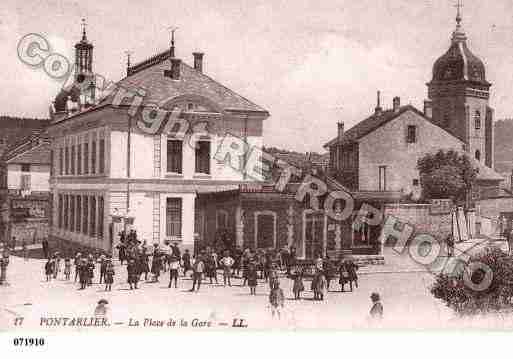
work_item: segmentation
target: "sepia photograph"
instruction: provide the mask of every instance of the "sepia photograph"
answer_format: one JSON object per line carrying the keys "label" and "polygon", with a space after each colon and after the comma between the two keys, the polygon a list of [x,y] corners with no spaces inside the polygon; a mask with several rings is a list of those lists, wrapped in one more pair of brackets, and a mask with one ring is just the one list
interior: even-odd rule
{"label": "sepia photograph", "polygon": [[253,331],[349,331],[381,333],[400,330],[508,331],[513,329],[513,35],[513,2],[466,0],[328,0],[324,1],[218,0],[131,1],[5,0],[0,7],[1,88],[0,107],[0,333],[9,335],[9,347],[44,347],[50,335],[197,332],[247,333]]}

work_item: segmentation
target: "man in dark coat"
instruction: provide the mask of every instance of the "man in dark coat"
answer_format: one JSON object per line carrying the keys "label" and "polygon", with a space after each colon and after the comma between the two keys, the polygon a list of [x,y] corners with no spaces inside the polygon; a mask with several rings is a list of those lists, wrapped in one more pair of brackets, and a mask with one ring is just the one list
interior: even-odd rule
{"label": "man in dark coat", "polygon": [[190,254],[188,249],[186,249],[185,252],[182,257],[183,264],[184,270],[184,276],[186,276],[187,271],[191,269],[191,259]]}
{"label": "man in dark coat", "polygon": [[172,256],[174,256],[178,258],[181,258],[181,253],[177,243],[175,241],[171,247],[172,252]]}
{"label": "man in dark coat", "polygon": [[118,257],[121,265],[123,265],[123,263],[126,259],[126,246],[124,243],[120,243],[117,247],[118,251]]}
{"label": "man in dark coat", "polygon": [[86,289],[87,286],[90,278],[89,267],[88,269],[88,264],[85,259],[80,259],[80,261],[78,267],[79,279],[81,286],[80,290],[81,289]]}
{"label": "man in dark coat", "polygon": [[127,266],[128,282],[130,286],[130,289],[138,289],[137,286],[140,274],[138,268],[137,263],[136,265],[135,259],[130,259],[128,262]]}
{"label": "man in dark coat", "polygon": [[152,275],[153,273],[153,279],[154,283],[159,281],[159,277],[162,269],[162,254],[160,250],[159,249],[157,244],[155,244],[153,256],[151,270]]}

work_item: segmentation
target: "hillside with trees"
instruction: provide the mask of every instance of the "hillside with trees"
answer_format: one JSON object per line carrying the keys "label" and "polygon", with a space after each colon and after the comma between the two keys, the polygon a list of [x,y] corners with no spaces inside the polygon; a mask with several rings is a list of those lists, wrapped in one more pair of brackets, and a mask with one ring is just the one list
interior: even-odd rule
{"label": "hillside with trees", "polygon": [[495,142],[494,146],[495,162],[495,170],[500,173],[510,173],[513,168],[513,119],[506,119],[504,120],[497,120],[495,123]]}

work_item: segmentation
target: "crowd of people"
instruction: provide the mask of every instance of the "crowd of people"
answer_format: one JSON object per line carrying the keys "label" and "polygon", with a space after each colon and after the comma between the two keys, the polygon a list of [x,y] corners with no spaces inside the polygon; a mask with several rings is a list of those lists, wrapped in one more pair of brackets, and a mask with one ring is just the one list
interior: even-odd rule
{"label": "crowd of people", "polygon": [[[358,266],[349,258],[335,261],[327,257],[318,256],[313,262],[306,263],[297,259],[295,248],[269,249],[231,248],[221,247],[215,248],[207,247],[193,254],[187,248],[182,252],[177,243],[169,243],[148,245],[145,241],[138,240],[136,231],[119,233],[120,241],[117,247],[120,266],[126,266],[126,282],[131,290],[139,289],[139,283],[160,282],[164,274],[169,273],[168,288],[177,288],[180,280],[189,276],[192,284],[189,292],[198,292],[204,283],[226,286],[234,285],[233,279],[238,279],[238,286],[249,287],[249,295],[256,295],[258,286],[264,284],[262,291],[269,293],[269,301],[273,315],[280,316],[280,309],[284,304],[284,293],[279,281],[291,281],[294,300],[302,299],[306,279],[311,279],[310,289],[313,294],[313,300],[323,301],[334,280],[338,280],[342,293],[346,290],[352,291],[358,287]],[[84,290],[93,285],[97,276],[99,284],[105,284],[105,291],[111,291],[116,273],[111,255],[96,253],[87,254],[77,253],[72,257],[68,256],[62,257],[58,251],[49,256],[44,268],[47,282],[57,278],[62,271],[65,280],[71,280],[72,269],[74,266],[74,281],[80,284],[79,290]]]}

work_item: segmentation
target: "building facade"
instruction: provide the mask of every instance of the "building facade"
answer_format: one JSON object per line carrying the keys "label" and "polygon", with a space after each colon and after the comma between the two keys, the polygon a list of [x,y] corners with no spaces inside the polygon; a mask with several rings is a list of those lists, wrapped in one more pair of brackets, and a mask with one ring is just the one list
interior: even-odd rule
{"label": "building facade", "polygon": [[15,238],[17,242],[35,243],[48,236],[51,207],[49,186],[50,168],[50,143],[44,136],[33,135],[13,145],[4,152],[0,164],[0,199],[2,215],[0,225],[1,237],[5,240],[11,240]]}
{"label": "building facade", "polygon": [[473,196],[477,199],[484,193],[499,191],[499,185],[503,178],[493,170],[493,109],[488,105],[490,84],[486,81],[485,67],[482,61],[470,52],[467,46],[467,38],[461,26],[461,18],[458,12],[456,29],[453,33],[449,50],[434,63],[432,80],[427,84],[429,97],[422,112],[410,105],[401,106],[399,97],[394,97],[392,109],[382,110],[378,91],[378,103],[373,114],[347,131],[344,131],[344,123],[338,123],[338,136],[324,146],[330,150],[330,163],[331,173],[344,185],[353,191],[400,192],[404,197],[419,198],[421,194],[419,173],[416,167],[418,160],[428,153],[434,153],[440,150],[454,150],[468,155],[478,172]]}
{"label": "building facade", "polygon": [[[51,185],[53,211],[51,239],[110,252],[116,247],[119,232],[128,227],[136,230],[140,239],[150,243],[177,242],[183,247],[192,249],[199,236],[199,210],[196,203],[198,194],[237,188],[239,184],[254,181],[241,170],[231,168],[214,157],[226,134],[243,138],[248,145],[262,148],[263,122],[270,115],[267,111],[210,78],[203,71],[203,54],[194,53],[194,66],[190,66],[175,57],[174,43],[171,48],[127,69],[127,76],[116,84],[116,90],[90,106],[76,105],[57,106],[53,122],[49,130],[53,155]],[[149,129],[146,115],[158,108],[164,116],[157,129]],[[130,96],[120,99],[121,94],[136,93],[145,92],[134,113],[130,112]],[[172,110],[179,114],[178,123],[187,123],[188,131],[178,131],[170,118]]]}

